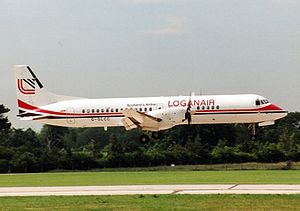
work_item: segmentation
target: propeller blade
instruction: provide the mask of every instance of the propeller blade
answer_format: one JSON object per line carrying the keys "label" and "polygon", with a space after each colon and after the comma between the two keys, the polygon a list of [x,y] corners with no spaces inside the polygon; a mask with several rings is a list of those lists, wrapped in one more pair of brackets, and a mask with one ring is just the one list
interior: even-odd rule
{"label": "propeller blade", "polygon": [[187,113],[187,117],[188,125],[192,124],[191,123],[191,119],[192,121],[191,117],[191,113],[189,112]]}
{"label": "propeller blade", "polygon": [[187,120],[188,124],[189,125],[190,125],[192,121],[191,114],[192,110],[191,112],[191,98],[193,94],[194,96],[194,94],[192,91],[189,96],[189,101],[188,99],[187,107],[185,115],[185,119],[183,121]]}

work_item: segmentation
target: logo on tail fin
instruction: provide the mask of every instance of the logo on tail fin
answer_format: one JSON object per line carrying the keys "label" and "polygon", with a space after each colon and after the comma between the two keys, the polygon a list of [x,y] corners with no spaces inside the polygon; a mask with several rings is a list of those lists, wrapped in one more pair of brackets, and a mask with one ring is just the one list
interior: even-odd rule
{"label": "logo on tail fin", "polygon": [[29,66],[27,66],[27,68],[32,76],[34,81],[36,82],[40,89],[44,88],[43,87],[43,85],[42,84],[33,72]]}
{"label": "logo on tail fin", "polygon": [[18,84],[18,90],[23,94],[28,95],[32,95],[36,93],[36,84],[41,90],[43,87],[43,85],[42,84],[33,72],[29,66],[26,66],[27,70],[28,70],[32,77],[33,78],[29,78],[25,79],[24,78],[20,79],[17,80]]}
{"label": "logo on tail fin", "polygon": [[18,88],[21,93],[26,95],[31,94],[35,94],[35,79],[18,79]]}

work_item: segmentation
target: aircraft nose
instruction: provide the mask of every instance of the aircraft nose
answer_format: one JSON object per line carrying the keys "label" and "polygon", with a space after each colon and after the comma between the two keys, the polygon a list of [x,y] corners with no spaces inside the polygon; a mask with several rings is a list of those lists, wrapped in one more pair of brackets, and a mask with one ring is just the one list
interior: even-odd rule
{"label": "aircraft nose", "polygon": [[274,104],[271,104],[268,106],[267,107],[268,110],[281,111],[286,111],[287,113],[287,111],[280,107]]}
{"label": "aircraft nose", "polygon": [[287,115],[288,111],[287,111],[280,107],[274,104],[270,104],[262,108],[262,110],[265,110],[274,112],[280,114],[278,113],[282,114],[281,116],[283,117]]}
{"label": "aircraft nose", "polygon": [[280,113],[282,114],[282,118],[283,117],[287,116],[288,112],[288,111],[274,104],[269,105],[271,106],[271,109],[270,110],[280,111]]}

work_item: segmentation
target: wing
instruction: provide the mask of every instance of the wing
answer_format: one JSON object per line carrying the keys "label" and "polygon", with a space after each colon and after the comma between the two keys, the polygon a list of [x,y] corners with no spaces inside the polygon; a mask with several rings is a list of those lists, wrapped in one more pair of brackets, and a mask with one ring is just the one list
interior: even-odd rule
{"label": "wing", "polygon": [[163,121],[162,120],[162,119],[152,116],[148,114],[137,111],[133,109],[126,109],[128,110],[123,110],[122,112],[125,116],[125,118],[121,120],[126,130],[130,130],[139,127],[143,128],[143,130],[157,130],[158,126],[159,122]]}

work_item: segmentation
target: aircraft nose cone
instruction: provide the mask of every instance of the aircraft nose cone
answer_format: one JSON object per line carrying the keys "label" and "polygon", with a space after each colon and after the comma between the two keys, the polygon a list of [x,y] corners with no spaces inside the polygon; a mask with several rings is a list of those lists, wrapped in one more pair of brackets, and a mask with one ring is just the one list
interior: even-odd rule
{"label": "aircraft nose cone", "polygon": [[289,111],[285,110],[278,106],[274,104],[271,104],[270,106],[270,110],[277,111],[278,111],[279,114],[280,112],[281,118],[282,118],[286,116],[287,116],[288,112]]}
{"label": "aircraft nose cone", "polygon": [[274,110],[283,111],[285,110],[283,109],[278,106],[274,104],[271,104],[269,107],[270,110]]}
{"label": "aircraft nose cone", "polygon": [[260,109],[263,111],[269,111],[273,113],[277,113],[276,114],[279,118],[283,118],[283,117],[287,116],[288,111],[285,110],[278,106],[274,104],[270,104]]}
{"label": "aircraft nose cone", "polygon": [[270,104],[270,105],[263,107],[262,110],[266,110],[277,111],[283,111],[287,112],[287,111],[278,106],[274,104]]}

